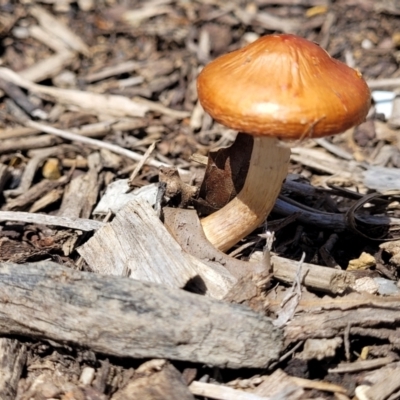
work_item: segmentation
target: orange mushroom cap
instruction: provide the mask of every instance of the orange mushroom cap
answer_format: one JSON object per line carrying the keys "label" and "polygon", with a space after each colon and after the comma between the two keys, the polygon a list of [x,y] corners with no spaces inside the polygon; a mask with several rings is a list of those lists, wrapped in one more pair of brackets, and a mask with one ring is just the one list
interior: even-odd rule
{"label": "orange mushroom cap", "polygon": [[205,66],[198,78],[197,85],[199,100],[203,107],[216,121],[230,128],[255,135],[279,137],[283,139],[295,139],[311,137],[320,137],[339,133],[364,121],[369,109],[371,100],[369,88],[359,72],[339,61],[330,57],[328,53],[316,44],[303,38],[288,34],[263,36],[246,47],[222,56]]}

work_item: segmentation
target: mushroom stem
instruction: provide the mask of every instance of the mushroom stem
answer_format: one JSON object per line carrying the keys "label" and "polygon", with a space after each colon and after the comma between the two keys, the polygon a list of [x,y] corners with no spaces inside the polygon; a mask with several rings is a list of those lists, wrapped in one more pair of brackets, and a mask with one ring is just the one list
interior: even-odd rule
{"label": "mushroom stem", "polygon": [[215,247],[222,251],[226,251],[258,227],[266,218],[273,207],[281,189],[282,184],[287,174],[290,155],[290,148],[281,145],[278,139],[273,137],[255,137],[248,171],[243,188],[233,200],[216,212],[202,219],[201,223],[206,237]]}

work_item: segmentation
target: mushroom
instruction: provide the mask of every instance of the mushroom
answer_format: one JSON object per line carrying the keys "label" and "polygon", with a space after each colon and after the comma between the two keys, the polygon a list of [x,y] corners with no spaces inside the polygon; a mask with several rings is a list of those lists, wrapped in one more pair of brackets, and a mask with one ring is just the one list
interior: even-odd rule
{"label": "mushroom", "polygon": [[202,219],[201,223],[206,237],[214,246],[223,251],[227,250],[258,227],[266,218],[272,209],[288,171],[290,148],[279,140],[297,140],[327,136],[343,132],[347,129],[364,121],[370,106],[370,91],[361,74],[338,60],[331,58],[329,54],[316,44],[303,38],[288,34],[275,34],[262,37],[243,48],[221,56],[204,67],[197,79],[198,98],[204,109],[218,122],[243,134],[252,135],[254,139],[247,176],[243,187],[236,197],[218,211]]}

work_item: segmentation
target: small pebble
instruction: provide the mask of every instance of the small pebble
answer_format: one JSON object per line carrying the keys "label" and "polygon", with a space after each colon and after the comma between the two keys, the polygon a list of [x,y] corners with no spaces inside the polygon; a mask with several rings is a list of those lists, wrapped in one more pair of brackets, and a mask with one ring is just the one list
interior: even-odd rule
{"label": "small pebble", "polygon": [[90,367],[85,367],[83,369],[79,379],[80,383],[81,383],[84,385],[90,385],[92,382],[94,378],[95,373],[95,369]]}

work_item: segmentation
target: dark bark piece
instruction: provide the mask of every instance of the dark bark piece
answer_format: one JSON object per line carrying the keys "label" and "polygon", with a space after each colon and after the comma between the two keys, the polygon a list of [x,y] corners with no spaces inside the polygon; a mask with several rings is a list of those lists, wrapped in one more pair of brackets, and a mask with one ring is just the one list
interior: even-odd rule
{"label": "dark bark piece", "polygon": [[193,197],[197,194],[198,190],[197,187],[189,185],[182,180],[176,167],[163,167],[159,169],[159,181],[161,184],[165,184],[165,196],[166,196],[181,207],[185,207],[192,202]]}
{"label": "dark bark piece", "polygon": [[184,381],[178,370],[171,364],[162,360],[151,360],[141,366],[135,374],[132,381],[128,383],[125,387],[114,394],[111,400],[173,400],[177,399],[182,400],[194,400],[194,398]]}
{"label": "dark bark piece", "polygon": [[17,262],[22,262],[26,260],[30,257],[36,254],[40,254],[40,251],[32,246],[32,244],[26,241],[16,240],[11,239],[7,237],[0,237],[0,261]]}
{"label": "dark bark piece", "polygon": [[3,400],[14,400],[16,396],[18,385],[27,357],[26,346],[22,344],[18,341],[13,339],[1,338],[0,341],[0,398]]}
{"label": "dark bark piece", "polygon": [[10,98],[14,100],[16,104],[33,117],[46,117],[46,113],[39,107],[30,101],[27,95],[16,85],[1,78],[0,79],[0,87]]}
{"label": "dark bark piece", "polygon": [[210,212],[220,209],[232,200],[243,188],[249,166],[253,145],[253,138],[249,135],[239,133],[234,143],[229,147],[210,152],[204,178],[200,190],[199,196],[210,208]]}
{"label": "dark bark piece", "polygon": [[7,166],[3,164],[0,164],[0,193],[2,193],[4,187],[11,175],[11,174]]}
{"label": "dark bark piece", "polygon": [[204,363],[221,367],[236,368],[247,367],[264,368],[277,358],[282,347],[281,330],[273,326],[271,319],[242,306],[228,304],[179,290],[169,289],[159,285],[137,281],[121,277],[103,276],[85,272],[74,271],[51,262],[20,265],[9,263],[0,263],[0,334],[16,334],[88,347],[94,351],[120,357],[153,358],[165,358]]}

